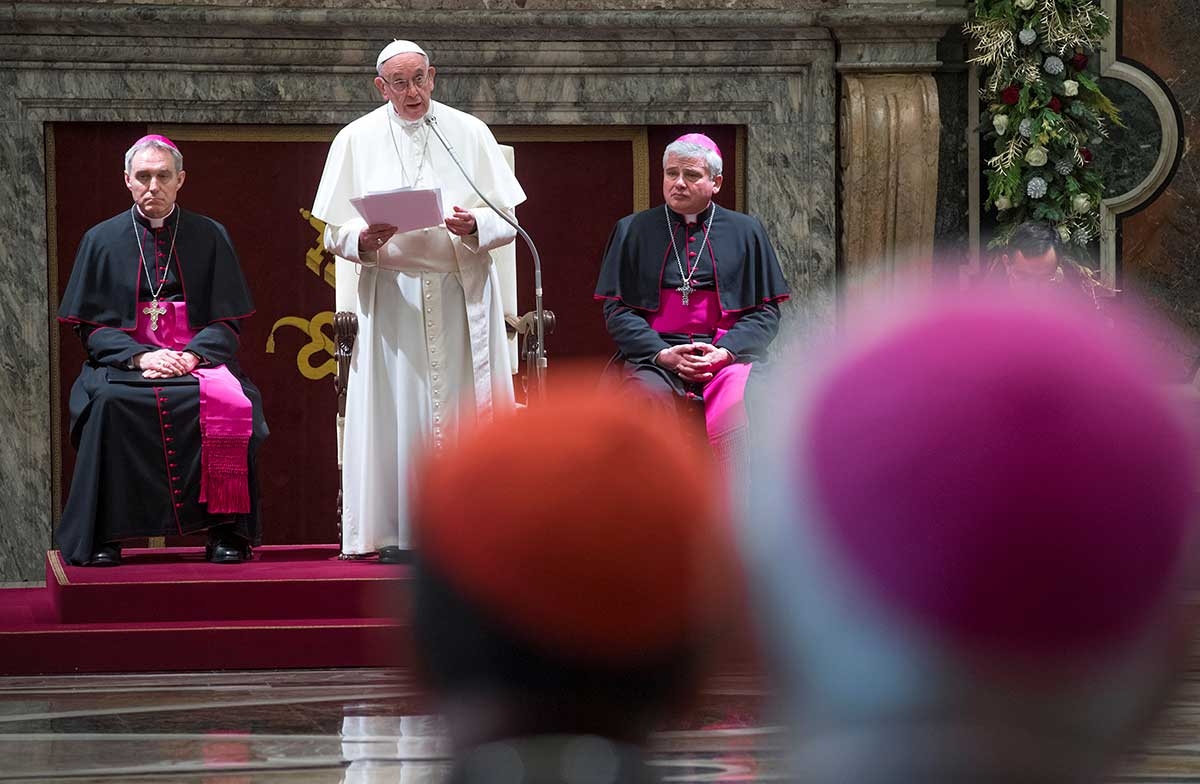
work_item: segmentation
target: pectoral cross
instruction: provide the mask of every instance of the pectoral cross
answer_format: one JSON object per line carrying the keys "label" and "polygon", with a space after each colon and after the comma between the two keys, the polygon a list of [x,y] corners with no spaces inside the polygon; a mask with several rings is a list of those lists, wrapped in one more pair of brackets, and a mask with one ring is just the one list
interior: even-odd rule
{"label": "pectoral cross", "polygon": [[681,286],[677,287],[675,290],[681,294],[682,305],[687,307],[689,300],[689,294],[696,290],[695,288],[691,286],[690,281],[684,280]]}
{"label": "pectoral cross", "polygon": [[158,322],[159,316],[167,313],[167,309],[160,304],[157,299],[153,299],[148,307],[143,309],[142,313],[150,316],[150,329],[155,332],[158,327]]}

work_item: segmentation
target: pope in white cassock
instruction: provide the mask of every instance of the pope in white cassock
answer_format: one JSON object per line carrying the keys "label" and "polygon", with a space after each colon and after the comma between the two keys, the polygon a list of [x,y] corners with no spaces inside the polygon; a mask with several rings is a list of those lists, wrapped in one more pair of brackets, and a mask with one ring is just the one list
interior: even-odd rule
{"label": "pope in white cassock", "polygon": [[[355,308],[359,325],[348,382],[344,447],[342,549],[349,556],[378,552],[383,562],[407,561],[410,544],[406,510],[409,463],[418,446],[441,447],[453,440],[458,427],[513,405],[512,377],[497,275],[489,252],[511,242],[517,233],[478,198],[428,123],[431,117],[481,191],[508,214],[526,198],[487,125],[472,116],[432,100],[436,70],[420,47],[410,41],[394,41],[379,54],[375,84],[386,103],[343,128],[332,143],[311,214],[326,222],[324,245],[337,259],[337,276],[357,280]],[[446,214],[444,225],[398,233],[396,225],[367,224],[351,204],[351,197],[403,187],[440,188]]]}

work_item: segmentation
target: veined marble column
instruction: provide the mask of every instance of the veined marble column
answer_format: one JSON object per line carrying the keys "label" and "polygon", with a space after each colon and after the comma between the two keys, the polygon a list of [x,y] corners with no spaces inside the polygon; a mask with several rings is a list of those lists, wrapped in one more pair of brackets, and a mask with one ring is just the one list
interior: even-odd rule
{"label": "veined marble column", "polygon": [[919,287],[932,284],[933,256],[938,180],[940,122],[937,88],[932,72],[938,65],[936,45],[946,28],[942,17],[927,26],[867,27],[838,30],[840,87],[840,204],[841,208],[840,287],[842,317],[853,319],[865,297],[872,302],[887,301],[900,283]]}

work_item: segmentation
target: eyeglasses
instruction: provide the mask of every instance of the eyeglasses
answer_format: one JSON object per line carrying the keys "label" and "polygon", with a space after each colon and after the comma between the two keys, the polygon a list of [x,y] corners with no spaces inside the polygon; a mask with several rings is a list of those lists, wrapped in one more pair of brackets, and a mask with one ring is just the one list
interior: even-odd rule
{"label": "eyeglasses", "polygon": [[410,80],[399,79],[391,81],[384,80],[395,92],[403,94],[408,93],[411,87],[415,87],[418,91],[422,89],[426,82],[426,73],[422,72],[417,74]]}

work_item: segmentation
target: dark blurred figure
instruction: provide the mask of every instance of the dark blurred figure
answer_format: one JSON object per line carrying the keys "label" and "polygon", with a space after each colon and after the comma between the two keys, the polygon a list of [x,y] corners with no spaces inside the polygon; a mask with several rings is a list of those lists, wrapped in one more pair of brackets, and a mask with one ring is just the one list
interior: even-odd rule
{"label": "dark blurred figure", "polygon": [[684,706],[697,691],[701,660],[721,622],[734,581],[723,494],[704,442],[610,395],[605,400],[589,380],[587,392],[557,386],[552,400],[474,430],[457,446],[432,458],[417,476],[413,517],[417,542],[414,631],[422,668],[446,721],[454,752],[453,782],[654,782],[640,748],[663,713]]}
{"label": "dark blurred figure", "polygon": [[1036,221],[1026,221],[1018,226],[1007,244],[993,260],[985,280],[989,285],[1002,287],[1017,295],[1030,298],[1055,297],[1099,310],[1114,292],[1103,285],[1090,268],[1069,257],[1062,248],[1058,232],[1052,224]]}
{"label": "dark blurred figure", "polygon": [[946,303],[890,321],[847,341],[799,396],[795,378],[778,388],[777,406],[742,535],[751,581],[787,711],[796,723],[795,763],[803,781],[872,784],[983,782],[1097,782],[1152,716],[1183,661],[1188,625],[1182,619],[1183,581],[1195,496],[1194,446],[1137,341],[1119,330],[1096,341],[1091,320],[1071,310],[994,300]]}

